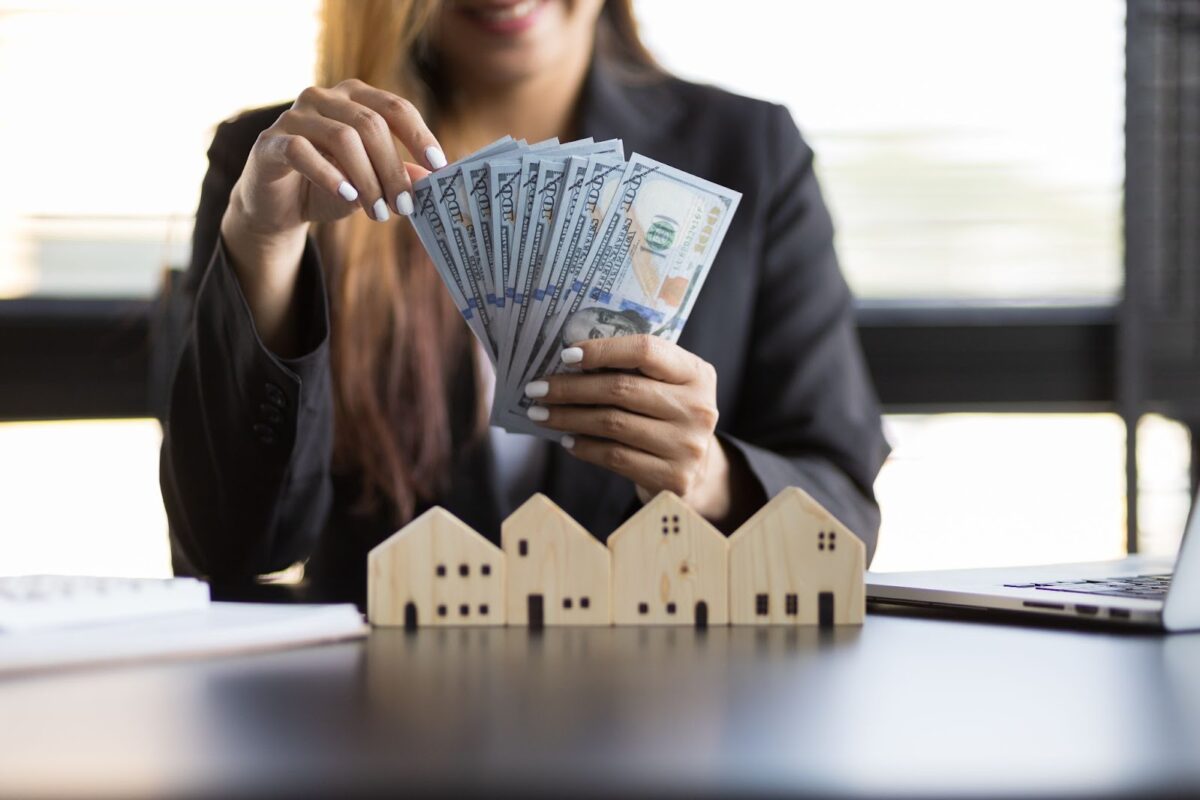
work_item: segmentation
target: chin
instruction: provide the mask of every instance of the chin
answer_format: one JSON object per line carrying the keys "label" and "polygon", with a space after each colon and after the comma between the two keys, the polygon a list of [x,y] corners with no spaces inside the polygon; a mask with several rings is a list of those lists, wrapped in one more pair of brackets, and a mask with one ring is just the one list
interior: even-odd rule
{"label": "chin", "polygon": [[527,78],[552,67],[564,57],[582,47],[590,48],[596,19],[602,4],[601,0],[451,0],[446,4],[438,30],[438,49],[458,70],[488,82],[502,83]]}

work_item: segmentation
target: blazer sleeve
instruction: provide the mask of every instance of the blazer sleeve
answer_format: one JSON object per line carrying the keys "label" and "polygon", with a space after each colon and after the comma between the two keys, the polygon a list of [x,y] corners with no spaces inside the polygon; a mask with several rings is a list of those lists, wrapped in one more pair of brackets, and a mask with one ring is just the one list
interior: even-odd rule
{"label": "blazer sleeve", "polygon": [[320,258],[311,235],[305,245],[296,290],[303,355],[282,359],[268,349],[259,336],[219,233],[221,219],[258,131],[236,120],[219,125],[208,153],[209,167],[202,186],[189,268],[169,300],[177,354],[164,417],[160,465],[160,483],[170,529],[173,553],[184,556],[185,569],[219,583],[236,582],[289,566],[308,557],[331,509],[332,398],[328,349],[328,307]]}
{"label": "blazer sleeve", "polygon": [[866,545],[869,563],[876,544],[881,517],[872,486],[889,449],[884,437],[879,406],[858,339],[852,297],[837,262],[832,221],[819,189],[812,150],[804,141],[786,109],[772,105],[765,144],[769,168],[764,201],[765,226],[759,281],[753,316],[752,342],[732,423],[722,435],[742,456],[768,498],[790,485],[802,487],[861,537]]}

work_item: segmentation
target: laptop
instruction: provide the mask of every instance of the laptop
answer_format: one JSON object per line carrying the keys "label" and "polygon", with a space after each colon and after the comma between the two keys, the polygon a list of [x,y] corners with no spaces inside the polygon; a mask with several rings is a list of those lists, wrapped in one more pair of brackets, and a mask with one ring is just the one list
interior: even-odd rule
{"label": "laptop", "polygon": [[1064,617],[1171,631],[1200,630],[1200,525],[1199,500],[1194,500],[1187,529],[1175,559],[1132,556],[1114,561],[1027,567],[972,569],[893,573],[867,573],[866,592],[869,601],[928,607],[947,607]]}

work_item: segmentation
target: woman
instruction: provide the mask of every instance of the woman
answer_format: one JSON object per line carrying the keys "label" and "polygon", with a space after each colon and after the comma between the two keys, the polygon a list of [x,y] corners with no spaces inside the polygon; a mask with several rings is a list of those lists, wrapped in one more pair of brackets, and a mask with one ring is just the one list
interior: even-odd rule
{"label": "woman", "polygon": [[[486,535],[497,539],[500,519],[533,491],[543,491],[601,539],[658,490],[671,489],[727,532],[785,485],[803,486],[874,547],[879,518],[871,486],[887,452],[876,402],[857,341],[849,293],[835,260],[832,226],[813,173],[813,156],[783,108],[672,79],[659,69],[637,38],[629,0],[327,0],[319,86],[306,89],[289,105],[248,112],[217,128],[197,216],[192,264],[173,300],[184,323],[164,435],[161,480],[179,568],[228,584],[304,561],[313,598],[364,600],[366,551],[429,505],[440,504]],[[645,335],[582,339],[563,353],[584,371],[529,385],[541,424],[564,434],[565,448],[486,427],[490,372],[411,231],[412,181],[506,133],[525,140],[622,137],[627,152],[639,152],[742,192],[743,199],[678,345]]]}

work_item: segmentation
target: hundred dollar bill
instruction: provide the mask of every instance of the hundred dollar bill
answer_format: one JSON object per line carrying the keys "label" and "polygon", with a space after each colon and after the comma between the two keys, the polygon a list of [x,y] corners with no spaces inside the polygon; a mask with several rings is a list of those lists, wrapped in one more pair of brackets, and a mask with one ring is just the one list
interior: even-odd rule
{"label": "hundred dollar bill", "polygon": [[476,249],[486,278],[488,290],[485,298],[490,307],[489,316],[494,319],[500,316],[503,305],[503,294],[496,291],[492,238],[493,232],[491,210],[491,195],[488,189],[487,170],[487,163],[473,163],[462,166],[464,179],[468,191],[467,200],[471,217],[474,222],[473,231]]}
{"label": "hundred dollar bill", "polygon": [[489,292],[489,282],[482,266],[475,242],[475,222],[467,198],[467,189],[463,173],[464,167],[460,166],[456,169],[443,169],[432,176],[432,195],[445,224],[455,269],[462,277],[462,287],[469,305],[477,310],[488,335],[487,347],[494,360],[499,348],[496,331],[496,322],[490,315],[491,306],[486,299]]}
{"label": "hundred dollar bill", "polygon": [[524,221],[526,240],[520,249],[521,259],[517,266],[513,298],[513,306],[509,311],[508,327],[500,355],[500,364],[510,364],[514,345],[519,340],[529,312],[531,296],[541,271],[549,241],[554,219],[558,210],[567,163],[566,159],[544,157],[540,159],[536,169],[536,181],[532,189],[533,201],[530,207],[529,215]]}
{"label": "hundred dollar bill", "polygon": [[[564,203],[562,191],[572,157],[588,155],[603,155],[623,160],[623,144],[619,139],[596,143],[586,140],[567,144],[533,157],[539,162],[528,172],[537,176],[531,188],[535,199],[523,224],[525,240],[519,247],[520,260],[514,263],[515,275],[511,306],[508,310],[508,323],[504,334],[500,362],[503,366],[496,388],[496,398],[503,398],[507,386],[512,383],[512,376],[524,374],[528,364],[513,357],[518,345],[526,336],[526,331],[540,326],[544,318],[532,307],[550,260],[555,230],[562,227],[569,206]],[[577,172],[587,163],[576,158]]]}
{"label": "hundred dollar bill", "polygon": [[455,269],[445,223],[433,196],[432,182],[424,181],[414,185],[414,212],[412,223],[419,239],[428,253],[435,268],[449,292],[454,303],[474,334],[487,347],[491,339],[477,310],[469,300],[462,284],[464,280]]}
{"label": "hundred dollar bill", "polygon": [[487,167],[488,190],[491,197],[492,261],[497,298],[497,305],[502,311],[498,318],[498,331],[506,331],[511,299],[507,291],[509,277],[512,271],[512,261],[516,231],[518,194],[518,183],[521,173],[521,161],[501,161],[488,162]]}
{"label": "hundred dollar bill", "polygon": [[[709,270],[741,197],[740,193],[683,172],[635,153],[624,171],[618,191],[583,266],[550,326],[550,334],[535,357],[531,377],[538,378],[565,371],[558,356],[561,349],[584,339],[647,333],[676,341]],[[526,419],[530,401],[522,395],[500,415],[504,423]]]}
{"label": "hundred dollar bill", "polygon": [[[537,231],[538,216],[534,208],[545,179],[542,175],[542,161],[551,158],[557,164],[572,154],[624,151],[620,139],[597,143],[588,138],[561,144],[539,143],[521,155],[521,173],[516,185],[517,193],[515,231],[511,245],[510,266],[505,285],[506,309],[506,321],[501,337],[505,343],[512,342],[518,320],[518,310],[527,299],[524,290],[530,266],[540,268],[540,257],[532,258],[527,248],[533,244],[533,237]],[[500,364],[505,375],[510,363],[506,357],[511,355],[511,349],[506,349],[501,357]]]}
{"label": "hundred dollar bill", "polygon": [[[536,188],[542,160],[540,156],[527,154],[521,157],[521,168],[516,182],[517,195],[514,231],[511,243],[512,251],[509,257],[510,267],[506,280],[505,293],[507,301],[512,305],[508,306],[502,339],[509,342],[515,322],[515,312],[522,299],[517,296],[518,278],[529,240],[529,231],[535,217]],[[507,357],[512,353],[506,348],[499,355],[498,365],[499,373],[506,375],[510,365]]]}
{"label": "hundred dollar bill", "polygon": [[453,299],[474,334],[479,338],[494,361],[494,347],[483,311],[472,287],[468,286],[468,276],[463,265],[456,260],[456,247],[452,245],[449,219],[442,209],[437,193],[437,180],[456,173],[461,166],[495,157],[507,152],[521,149],[523,145],[506,136],[414,183],[414,214],[411,222]]}
{"label": "hundred dollar bill", "polygon": [[512,361],[521,368],[510,371],[504,392],[508,394],[522,391],[528,370],[534,368],[530,357],[541,350],[548,332],[545,321],[554,319],[561,300],[565,295],[564,287],[577,271],[593,241],[615,193],[625,166],[624,160],[618,156],[598,156],[587,161],[580,176],[577,172],[566,188],[567,195],[558,216],[551,246],[539,285],[532,298],[536,305],[536,324],[526,326],[522,340],[518,342]]}

